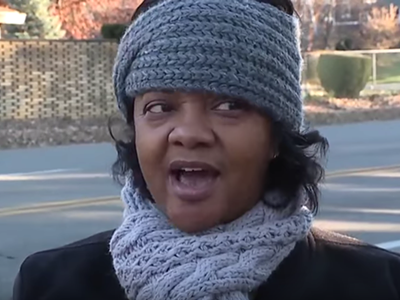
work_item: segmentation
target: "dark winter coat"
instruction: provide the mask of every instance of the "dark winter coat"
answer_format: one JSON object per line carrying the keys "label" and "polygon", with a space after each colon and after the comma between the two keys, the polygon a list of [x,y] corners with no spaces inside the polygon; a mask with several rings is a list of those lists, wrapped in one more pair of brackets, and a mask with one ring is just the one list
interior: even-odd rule
{"label": "dark winter coat", "polygon": [[[255,300],[360,300],[400,300],[400,256],[348,237],[324,231],[313,229],[305,239],[297,243],[294,250],[271,276],[269,280],[258,289]],[[21,267],[15,283],[13,300],[126,300],[124,293],[118,282],[114,272],[108,246],[113,231],[107,231],[60,248],[41,252],[31,255],[25,260]]]}

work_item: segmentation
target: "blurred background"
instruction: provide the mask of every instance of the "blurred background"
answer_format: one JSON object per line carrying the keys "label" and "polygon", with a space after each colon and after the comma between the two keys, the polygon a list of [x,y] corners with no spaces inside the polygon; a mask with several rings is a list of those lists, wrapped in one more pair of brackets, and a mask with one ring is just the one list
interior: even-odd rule
{"label": "blurred background", "polygon": [[[112,67],[119,40],[140,0],[0,0],[0,300],[10,300],[12,285],[19,266],[26,256],[36,251],[59,246],[101,231],[115,228],[120,223],[122,205],[118,198],[120,187],[112,181],[110,174],[111,165],[116,157],[107,128],[107,119],[116,113],[111,78]],[[306,121],[309,126],[316,127],[330,140],[331,148],[327,165],[327,179],[322,185],[321,209],[315,224],[321,227],[351,235],[388,250],[400,252],[400,0],[296,0],[295,5],[302,27],[302,51],[304,62],[302,82]]]}

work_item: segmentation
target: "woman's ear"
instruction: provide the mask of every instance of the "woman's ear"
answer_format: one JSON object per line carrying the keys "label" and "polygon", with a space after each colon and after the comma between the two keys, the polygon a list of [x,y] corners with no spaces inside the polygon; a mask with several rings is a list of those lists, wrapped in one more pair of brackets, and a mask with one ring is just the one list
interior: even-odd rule
{"label": "woman's ear", "polygon": [[108,122],[108,130],[111,137],[114,141],[120,141],[126,143],[128,143],[134,140],[134,131],[132,127],[132,124],[127,121],[126,121],[119,115],[114,115],[109,117]]}

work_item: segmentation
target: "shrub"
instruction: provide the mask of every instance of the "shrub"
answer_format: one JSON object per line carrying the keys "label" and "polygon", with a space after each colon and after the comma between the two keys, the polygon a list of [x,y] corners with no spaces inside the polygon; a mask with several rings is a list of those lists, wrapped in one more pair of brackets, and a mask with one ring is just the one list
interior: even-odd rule
{"label": "shrub", "polygon": [[101,28],[101,34],[103,38],[108,39],[114,39],[118,41],[121,39],[124,33],[127,28],[127,25],[125,24],[103,24]]}
{"label": "shrub", "polygon": [[340,53],[332,53],[328,54],[323,54],[320,56],[317,68],[318,75],[320,79],[321,84],[326,91],[327,92],[335,97],[342,98],[355,98],[359,97],[360,92],[364,89],[371,75],[371,61],[370,57],[356,54]]}

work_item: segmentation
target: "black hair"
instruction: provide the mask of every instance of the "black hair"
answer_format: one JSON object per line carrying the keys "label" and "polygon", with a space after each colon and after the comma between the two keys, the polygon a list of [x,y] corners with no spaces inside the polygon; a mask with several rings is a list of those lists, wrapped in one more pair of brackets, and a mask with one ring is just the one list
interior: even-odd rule
{"label": "black hair", "polygon": [[[319,199],[320,195],[319,184],[324,177],[324,169],[323,164],[329,145],[327,139],[320,135],[319,131],[315,130],[304,130],[300,132],[291,129],[283,123],[279,122],[273,122],[272,127],[272,135],[274,139],[277,156],[271,160],[266,178],[265,189],[279,191],[284,195],[285,202],[277,204],[270,204],[277,208],[284,208],[291,204],[295,201],[299,191],[305,192],[307,200],[307,206],[316,214],[318,210]],[[116,139],[112,129],[112,123],[109,123],[109,132],[115,143],[118,156],[116,161],[112,167],[112,171],[114,179],[123,185],[124,177],[128,172],[132,172],[136,184],[143,195],[149,199],[153,199],[146,186],[145,181],[141,172],[136,149],[134,134],[133,105],[131,102],[127,108],[127,113],[124,126],[128,129],[126,139]],[[259,2],[268,3],[291,15],[295,13],[293,5],[290,0],[259,0]],[[162,0],[144,0],[138,8],[132,18],[133,22],[139,15]]]}

